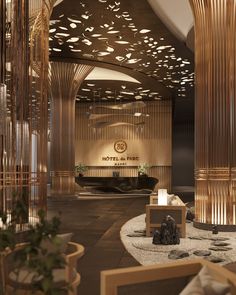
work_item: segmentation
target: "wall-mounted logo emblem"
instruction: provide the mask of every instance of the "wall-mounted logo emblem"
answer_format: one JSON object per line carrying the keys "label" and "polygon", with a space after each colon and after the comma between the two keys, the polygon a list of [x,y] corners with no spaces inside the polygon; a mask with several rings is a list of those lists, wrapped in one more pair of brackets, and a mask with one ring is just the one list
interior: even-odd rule
{"label": "wall-mounted logo emblem", "polygon": [[126,151],[127,149],[127,143],[123,140],[117,140],[114,144],[114,150],[119,153],[122,153]]}

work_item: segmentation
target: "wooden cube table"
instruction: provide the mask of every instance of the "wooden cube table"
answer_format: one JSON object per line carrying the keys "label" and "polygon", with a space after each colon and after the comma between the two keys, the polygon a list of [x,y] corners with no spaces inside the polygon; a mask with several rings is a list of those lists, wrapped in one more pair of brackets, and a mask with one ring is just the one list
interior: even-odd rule
{"label": "wooden cube table", "polygon": [[170,206],[166,205],[162,206],[155,204],[148,204],[150,205],[146,205],[146,236],[151,236],[151,232],[153,232],[155,228],[156,229],[160,229],[162,221],[166,215],[170,215],[171,216],[175,219],[177,227],[179,228],[180,232],[180,237],[185,238],[186,234],[186,209],[185,205],[175,206]]}

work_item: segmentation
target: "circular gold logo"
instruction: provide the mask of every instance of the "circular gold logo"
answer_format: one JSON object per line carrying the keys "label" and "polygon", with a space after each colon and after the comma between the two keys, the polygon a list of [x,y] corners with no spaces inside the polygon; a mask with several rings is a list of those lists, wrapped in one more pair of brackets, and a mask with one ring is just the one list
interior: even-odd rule
{"label": "circular gold logo", "polygon": [[127,144],[126,142],[122,140],[119,140],[115,142],[114,145],[114,150],[119,153],[121,153],[125,152],[127,148]]}

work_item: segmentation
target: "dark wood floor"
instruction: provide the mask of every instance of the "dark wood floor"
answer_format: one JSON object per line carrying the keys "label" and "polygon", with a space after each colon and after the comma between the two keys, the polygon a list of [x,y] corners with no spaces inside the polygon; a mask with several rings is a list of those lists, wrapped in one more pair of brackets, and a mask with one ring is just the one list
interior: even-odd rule
{"label": "dark wood floor", "polygon": [[[83,244],[85,247],[85,254],[78,262],[77,268],[81,275],[81,283],[78,289],[78,295],[100,295],[100,270],[133,266],[139,265],[137,261],[133,259],[123,246],[120,240],[120,230],[123,224],[130,219],[145,212],[145,206],[149,201],[148,197],[140,198],[120,199],[84,200],[62,197],[64,198],[49,198],[48,203],[48,216],[49,218],[61,212],[61,219],[62,223],[61,232],[73,232],[73,241]],[[181,199],[185,202],[193,201],[193,194],[181,192]],[[231,263],[226,267],[231,271],[236,272],[236,263]]]}
{"label": "dark wood floor", "polygon": [[116,199],[110,200],[88,200],[64,199],[58,200],[49,199],[48,204],[48,214],[49,218],[54,215],[57,215],[60,210],[62,219],[61,232],[73,232],[73,241],[83,244],[86,250],[85,254],[78,262],[78,270],[81,275],[81,283],[78,290],[78,295],[96,295],[100,294],[100,270],[139,265],[137,261],[133,259],[123,246],[120,240],[120,228],[125,222],[133,217],[141,214],[145,212],[145,205],[149,200],[145,198]]}

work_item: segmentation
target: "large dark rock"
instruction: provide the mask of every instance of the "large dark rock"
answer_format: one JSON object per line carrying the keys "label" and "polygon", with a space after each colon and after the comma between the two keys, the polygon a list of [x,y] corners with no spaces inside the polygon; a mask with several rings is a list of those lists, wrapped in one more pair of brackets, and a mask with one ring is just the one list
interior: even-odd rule
{"label": "large dark rock", "polygon": [[181,259],[189,256],[189,253],[185,251],[179,250],[171,250],[168,255],[168,258],[171,259]]}
{"label": "large dark rock", "polygon": [[153,244],[163,244],[165,245],[178,244],[180,243],[179,232],[175,221],[174,218],[169,215],[167,215],[163,220],[162,222],[160,231],[156,230],[155,231],[153,237]]}

